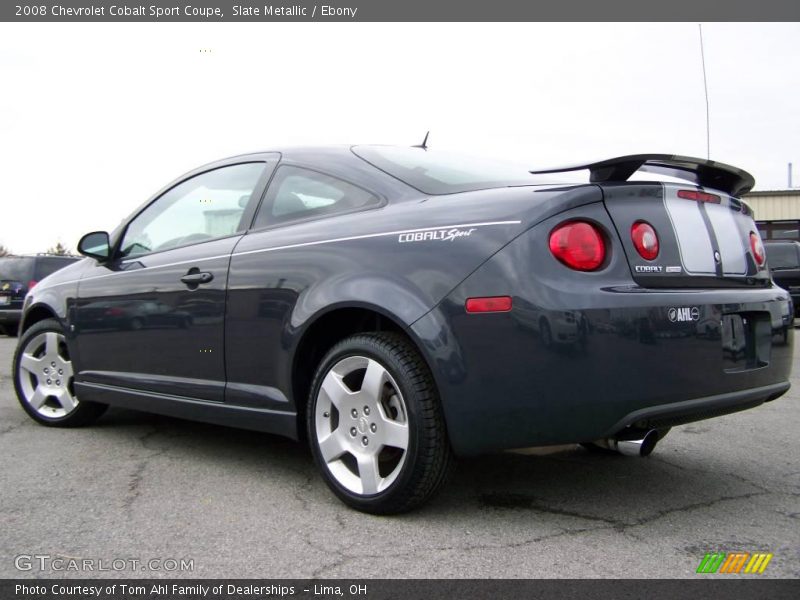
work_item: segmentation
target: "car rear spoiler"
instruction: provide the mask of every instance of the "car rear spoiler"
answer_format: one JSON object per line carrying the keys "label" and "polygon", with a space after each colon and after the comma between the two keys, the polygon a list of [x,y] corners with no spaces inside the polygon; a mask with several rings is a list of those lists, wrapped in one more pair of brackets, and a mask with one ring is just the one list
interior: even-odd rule
{"label": "car rear spoiler", "polygon": [[638,171],[650,172],[684,179],[699,186],[713,188],[734,196],[739,196],[750,191],[755,184],[755,178],[749,173],[736,167],[715,161],[698,158],[664,154],[640,154],[612,158],[597,162],[540,170],[531,170],[531,174],[543,174],[582,170],[590,170],[590,182],[602,183],[627,181],[629,177]]}

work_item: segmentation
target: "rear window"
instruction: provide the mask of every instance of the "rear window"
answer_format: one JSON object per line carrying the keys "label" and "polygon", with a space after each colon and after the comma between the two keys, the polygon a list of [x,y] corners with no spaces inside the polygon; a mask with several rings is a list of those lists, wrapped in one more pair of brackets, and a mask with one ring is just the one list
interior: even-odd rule
{"label": "rear window", "polygon": [[800,267],[797,250],[795,244],[785,244],[770,244],[766,245],[766,249],[768,262],[771,268],[796,268]]}
{"label": "rear window", "polygon": [[5,257],[0,259],[0,281],[16,281],[26,283],[33,279],[34,259],[25,257]]}
{"label": "rear window", "polygon": [[438,195],[498,187],[540,184],[544,182],[541,177],[530,174],[523,166],[432,150],[410,147],[378,146],[357,146],[352,149],[355,154],[372,165],[424,193]]}

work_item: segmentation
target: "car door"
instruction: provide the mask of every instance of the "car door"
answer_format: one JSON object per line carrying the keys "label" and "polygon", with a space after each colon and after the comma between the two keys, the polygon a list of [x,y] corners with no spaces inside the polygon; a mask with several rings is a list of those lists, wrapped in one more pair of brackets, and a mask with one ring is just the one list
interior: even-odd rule
{"label": "car door", "polygon": [[286,396],[291,390],[289,356],[285,347],[291,315],[302,291],[317,284],[321,278],[333,276],[318,255],[330,253],[330,247],[320,246],[308,253],[306,243],[337,236],[327,218],[372,208],[381,205],[381,199],[374,193],[334,176],[306,167],[282,163],[276,170],[261,204],[256,212],[252,229],[237,246],[231,261],[226,320],[226,346],[227,384],[225,399],[227,403],[284,412],[293,410]]}
{"label": "car door", "polygon": [[163,395],[214,401],[223,401],[225,378],[224,353],[224,321],[227,278],[231,252],[244,231],[278,157],[264,154],[261,160],[224,165],[192,176],[171,187],[131,219],[114,243],[114,260],[98,265],[82,277],[72,320],[79,360],[75,381],[125,390],[145,391]]}

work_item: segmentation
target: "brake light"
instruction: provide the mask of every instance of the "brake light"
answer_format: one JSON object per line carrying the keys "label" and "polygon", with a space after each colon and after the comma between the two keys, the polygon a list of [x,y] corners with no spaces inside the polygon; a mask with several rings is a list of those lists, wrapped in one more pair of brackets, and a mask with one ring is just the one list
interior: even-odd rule
{"label": "brake light", "polygon": [[647,260],[653,260],[658,256],[659,250],[659,243],[657,235],[653,227],[648,223],[644,221],[638,221],[631,226],[631,236],[634,246],[641,257]]}
{"label": "brake light", "polygon": [[562,224],[551,232],[549,240],[550,250],[554,257],[567,266],[573,269],[583,271],[592,271],[597,269],[604,263],[606,252],[605,243],[602,235],[597,227],[587,222],[581,221],[573,221]]}
{"label": "brake light", "polygon": [[718,203],[722,202],[720,196],[696,190],[679,190],[677,194],[679,198],[703,202]]}
{"label": "brake light", "polygon": [[505,312],[511,311],[512,306],[512,298],[508,296],[499,296],[497,297],[485,297],[471,298],[467,299],[465,306],[467,313]]}
{"label": "brake light", "polygon": [[30,291],[31,290],[36,286],[38,282],[35,280],[30,280],[27,285],[27,289]]}
{"label": "brake light", "polygon": [[752,253],[756,262],[758,266],[763,266],[766,259],[765,254],[764,247],[759,235],[753,232],[750,232],[750,245]]}
{"label": "brake light", "polygon": [[124,315],[124,310],[120,308],[116,307],[112,307],[107,309],[106,308],[105,315],[108,316],[120,316]]}

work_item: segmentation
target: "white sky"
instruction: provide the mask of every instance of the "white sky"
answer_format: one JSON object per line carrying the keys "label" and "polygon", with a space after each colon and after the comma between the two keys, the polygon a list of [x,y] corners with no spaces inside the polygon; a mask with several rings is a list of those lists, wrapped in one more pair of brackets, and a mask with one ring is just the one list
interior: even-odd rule
{"label": "white sky", "polygon": [[[705,108],[697,24],[373,24],[369,23],[59,24],[0,24],[0,243],[18,253],[43,251],[59,241],[73,249],[82,232],[111,228],[159,188],[192,167],[229,155],[286,145],[371,143],[416,144],[430,128],[429,146],[509,159],[541,167],[638,152],[658,152],[705,156]],[[786,188],[788,162],[795,163],[794,185],[800,184],[800,24],[717,24],[703,24],[711,110],[711,157],[750,170],[757,178],[757,190]]]}

